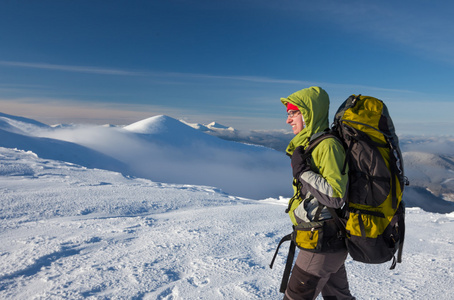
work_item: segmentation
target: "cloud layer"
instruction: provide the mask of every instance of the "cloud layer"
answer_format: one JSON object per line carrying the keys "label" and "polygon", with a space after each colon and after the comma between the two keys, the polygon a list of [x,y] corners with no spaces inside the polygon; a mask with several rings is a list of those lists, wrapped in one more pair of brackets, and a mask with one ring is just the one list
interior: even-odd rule
{"label": "cloud layer", "polygon": [[[256,199],[291,195],[291,175],[288,157],[283,153],[268,148],[226,141],[203,133],[167,116],[156,116],[133,124],[123,128],[86,125],[59,126],[54,128],[43,125],[37,126],[26,120],[11,119],[4,115],[3,134],[5,138],[1,145],[8,147],[18,147],[35,152],[41,157],[54,158],[87,165],[87,160],[95,162],[89,166],[120,171],[125,174],[149,179],[160,182],[204,185],[217,187],[230,194]],[[58,153],[65,153],[65,158],[54,157]],[[11,127],[19,130],[11,134]],[[6,140],[11,141],[6,145],[4,144]]]}

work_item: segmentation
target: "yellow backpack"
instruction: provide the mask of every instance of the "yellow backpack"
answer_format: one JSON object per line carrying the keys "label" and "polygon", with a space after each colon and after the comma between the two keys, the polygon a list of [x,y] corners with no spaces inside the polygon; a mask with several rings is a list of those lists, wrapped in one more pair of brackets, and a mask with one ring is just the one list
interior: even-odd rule
{"label": "yellow backpack", "polygon": [[[346,149],[346,163],[349,167],[349,184],[346,209],[346,214],[340,217],[345,224],[346,242],[350,256],[355,260],[367,263],[382,263],[393,259],[392,270],[397,262],[401,262],[405,230],[405,208],[402,198],[405,185],[409,185],[404,173],[402,157],[394,126],[386,106],[381,100],[372,97],[359,95],[351,95],[339,108],[335,116],[332,131],[344,142]],[[394,255],[398,250],[397,261]]]}

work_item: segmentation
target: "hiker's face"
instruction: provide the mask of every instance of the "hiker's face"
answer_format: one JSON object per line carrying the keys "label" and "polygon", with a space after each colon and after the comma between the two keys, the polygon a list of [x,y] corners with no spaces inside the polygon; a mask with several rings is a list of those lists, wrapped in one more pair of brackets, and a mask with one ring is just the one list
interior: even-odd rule
{"label": "hiker's face", "polygon": [[289,110],[288,113],[287,124],[289,124],[292,128],[293,132],[295,135],[302,131],[303,130],[305,125],[301,112],[297,110]]}

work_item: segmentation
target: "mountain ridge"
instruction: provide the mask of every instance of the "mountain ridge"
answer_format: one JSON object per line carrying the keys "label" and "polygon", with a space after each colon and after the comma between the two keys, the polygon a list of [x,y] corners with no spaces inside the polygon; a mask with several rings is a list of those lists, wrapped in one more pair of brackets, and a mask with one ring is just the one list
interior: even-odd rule
{"label": "mountain ridge", "polygon": [[[161,182],[209,185],[219,187],[227,192],[257,199],[270,196],[289,196],[288,182],[291,182],[288,159],[284,153],[257,145],[256,141],[265,135],[254,135],[257,131],[247,131],[251,136],[241,139],[242,132],[214,122],[210,134],[192,125],[164,115],[153,116],[126,126],[91,126],[72,124],[68,126],[51,127],[33,120],[4,114],[0,114],[0,146],[32,151],[41,157],[71,162],[91,168],[98,168],[115,171],[128,175],[146,178]],[[405,171],[410,180],[412,192],[404,195],[404,200],[411,195],[429,193],[441,201],[454,201],[454,155],[449,155],[449,149],[439,140],[428,138],[428,143],[422,138],[404,139],[403,142]],[[250,170],[262,170],[263,177],[254,178]],[[408,198],[408,204],[416,205],[422,201]],[[444,211],[451,206],[437,205]],[[250,186],[264,187],[262,192]],[[433,153],[425,152],[430,150],[434,144],[438,148],[432,148]],[[224,137],[228,134],[235,143]],[[229,162],[229,168],[225,167],[224,162]],[[267,144],[266,139],[262,139],[263,144]],[[275,132],[277,137],[281,132]]]}

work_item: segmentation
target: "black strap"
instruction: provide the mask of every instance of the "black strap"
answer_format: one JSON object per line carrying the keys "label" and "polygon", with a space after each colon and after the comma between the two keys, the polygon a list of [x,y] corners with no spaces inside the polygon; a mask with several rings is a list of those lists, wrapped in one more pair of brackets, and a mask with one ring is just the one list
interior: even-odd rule
{"label": "black strap", "polygon": [[295,194],[293,196],[289,201],[289,203],[287,209],[284,211],[288,214],[294,201],[300,198],[301,196],[301,184],[298,180],[294,178],[292,183],[296,190]]}
{"label": "black strap", "polygon": [[389,156],[390,154],[390,168],[392,179],[391,186],[392,184],[392,207],[393,209],[397,209],[398,200],[397,197],[396,185],[397,183],[396,178],[397,174],[396,165],[396,159],[395,159],[392,147],[391,146]]}
{"label": "black strap", "polygon": [[391,265],[390,270],[394,270],[396,266],[397,262],[396,263],[396,258],[397,257],[393,256],[393,260]]}
{"label": "black strap", "polygon": [[346,237],[346,230],[344,225],[341,221],[338,215],[334,209],[330,207],[327,207],[327,208],[334,220],[336,224],[342,233],[343,236]]}
{"label": "black strap", "polygon": [[288,283],[295,254],[296,246],[296,245],[292,240],[291,243],[289,247],[289,250],[283,276],[281,283],[280,290],[281,293],[285,293]]}
{"label": "black strap", "polygon": [[359,225],[362,238],[366,239],[366,233],[364,223],[362,217],[361,211],[358,211],[358,217],[357,217]]}
{"label": "black strap", "polygon": [[272,268],[280,247],[283,242],[287,241],[291,241],[285,267],[283,277],[281,282],[280,291],[281,293],[285,293],[290,275],[293,262],[295,254],[296,246],[292,239],[292,234],[288,234],[282,238],[278,245],[270,265],[270,268]]}
{"label": "black strap", "polygon": [[397,261],[399,263],[403,262],[402,261],[402,256],[403,248],[405,237],[405,226],[400,226],[398,227],[399,229],[397,230],[400,230],[400,236],[401,238],[399,242],[400,243],[399,245]]}
{"label": "black strap", "polygon": [[314,134],[310,139],[308,147],[305,150],[305,152],[312,152],[312,151],[319,143],[325,139],[329,138],[333,138],[338,139],[337,136],[330,132],[329,129],[328,129],[318,134]]}
{"label": "black strap", "polygon": [[315,134],[310,137],[308,145],[305,150],[304,148],[304,153],[302,157],[303,161],[306,160],[311,157],[312,152],[320,142],[328,138],[334,138],[339,139],[332,133],[331,133],[329,129],[327,129],[323,131]]}
{"label": "black strap", "polygon": [[354,142],[355,141],[351,140],[350,141],[348,148],[347,148],[344,162],[341,173],[343,175],[347,174],[345,173],[348,161],[349,156],[353,147]]}
{"label": "black strap", "polygon": [[272,260],[270,266],[271,270],[274,264],[275,259],[278,253],[280,247],[283,242],[287,241],[291,241],[292,234],[287,234],[289,235],[284,236],[280,241],[278,245]]}
{"label": "black strap", "polygon": [[402,258],[403,246],[404,243],[403,240],[401,240],[399,245],[398,252],[397,262],[400,263],[402,262]]}
{"label": "black strap", "polygon": [[317,209],[313,218],[313,222],[318,222],[322,211],[325,206],[326,205],[320,204],[319,205]]}
{"label": "black strap", "polygon": [[[405,228],[404,226],[400,226],[399,225],[398,230],[402,231],[400,234],[400,238],[398,250],[397,255],[397,263],[402,263],[402,258],[403,248],[405,237]],[[396,264],[393,264],[390,269],[394,269],[395,265]],[[402,209],[402,207],[401,207],[398,209]]]}

